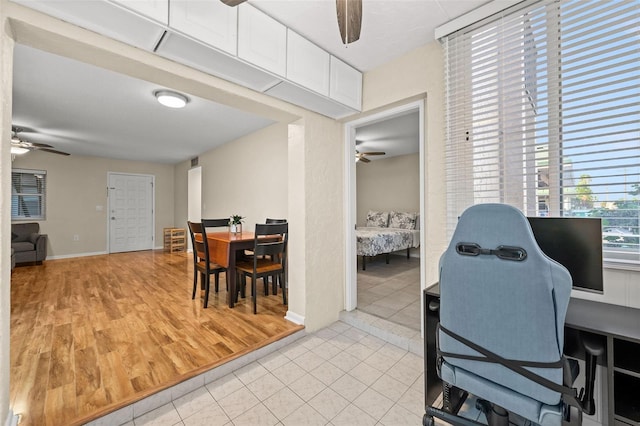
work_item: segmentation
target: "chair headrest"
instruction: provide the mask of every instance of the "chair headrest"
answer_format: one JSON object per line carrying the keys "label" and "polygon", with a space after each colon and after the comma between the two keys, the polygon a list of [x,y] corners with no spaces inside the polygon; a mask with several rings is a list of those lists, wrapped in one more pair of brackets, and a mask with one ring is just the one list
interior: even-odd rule
{"label": "chair headrest", "polygon": [[485,249],[496,249],[501,246],[506,247],[517,247],[523,249],[528,256],[540,257],[544,255],[536,242],[527,218],[517,208],[504,204],[479,204],[469,208],[461,215],[451,241],[454,250],[457,243],[465,243],[476,244]]}

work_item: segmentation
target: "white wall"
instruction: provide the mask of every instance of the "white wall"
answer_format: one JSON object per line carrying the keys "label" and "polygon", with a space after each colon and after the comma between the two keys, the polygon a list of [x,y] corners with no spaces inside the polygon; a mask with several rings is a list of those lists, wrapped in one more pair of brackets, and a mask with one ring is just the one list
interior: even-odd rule
{"label": "white wall", "polygon": [[419,213],[420,209],[419,155],[418,153],[374,160],[369,163],[356,163],[357,207],[357,226],[365,226],[368,210],[381,211],[394,211]]}

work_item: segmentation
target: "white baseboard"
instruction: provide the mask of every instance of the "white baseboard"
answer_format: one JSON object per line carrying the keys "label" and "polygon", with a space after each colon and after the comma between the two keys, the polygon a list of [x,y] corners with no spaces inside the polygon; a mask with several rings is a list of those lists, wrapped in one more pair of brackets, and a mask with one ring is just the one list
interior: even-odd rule
{"label": "white baseboard", "polygon": [[285,319],[299,325],[304,325],[305,317],[288,310],[285,316]]}
{"label": "white baseboard", "polygon": [[47,256],[46,260],[66,259],[69,258],[84,257],[101,255],[108,254],[105,250],[100,252],[96,252],[80,253],[64,255],[51,256]]}
{"label": "white baseboard", "polygon": [[10,408],[7,415],[7,418],[5,422],[5,426],[16,426],[18,425],[19,417],[16,415],[14,415],[12,410]]}

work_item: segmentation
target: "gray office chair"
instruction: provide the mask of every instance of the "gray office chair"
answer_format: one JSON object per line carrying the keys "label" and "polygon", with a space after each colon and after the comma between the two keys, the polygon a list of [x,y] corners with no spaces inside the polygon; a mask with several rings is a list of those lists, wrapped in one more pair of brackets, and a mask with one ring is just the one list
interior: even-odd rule
{"label": "gray office chair", "polygon": [[[537,245],[526,217],[518,209],[502,204],[480,204],[467,209],[460,218],[450,244],[440,261],[440,322],[438,332],[437,372],[443,382],[444,409],[427,408],[423,423],[430,426],[435,416],[456,425],[475,425],[480,424],[456,415],[457,407],[448,399],[455,395],[474,394],[478,399],[477,407],[486,414],[489,425],[508,425],[510,412],[532,422],[543,425],[581,424],[584,403],[580,399],[592,401],[592,395],[577,395],[576,389],[570,387],[578,374],[577,362],[564,357],[564,323],[572,286],[571,276],[564,267],[546,256]],[[593,383],[592,377],[586,381]]]}

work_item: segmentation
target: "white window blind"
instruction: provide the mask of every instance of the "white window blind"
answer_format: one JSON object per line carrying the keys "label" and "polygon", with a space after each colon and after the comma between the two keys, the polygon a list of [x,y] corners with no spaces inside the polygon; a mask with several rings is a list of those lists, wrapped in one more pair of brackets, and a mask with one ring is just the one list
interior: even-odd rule
{"label": "white window blind", "polygon": [[450,236],[460,214],[470,205],[488,202],[506,203],[518,207],[528,216],[581,216],[602,218],[605,261],[640,264],[640,3],[636,0],[550,0],[524,2],[442,39],[445,48],[446,108],[446,139],[447,225]]}
{"label": "white window blind", "polygon": [[12,169],[12,176],[11,220],[41,220],[45,219],[46,171],[21,169]]}

